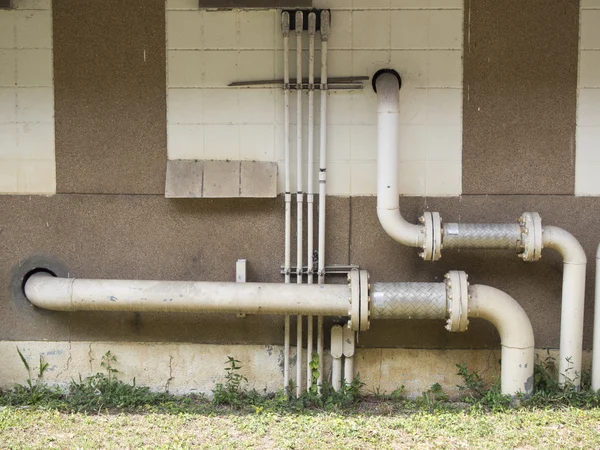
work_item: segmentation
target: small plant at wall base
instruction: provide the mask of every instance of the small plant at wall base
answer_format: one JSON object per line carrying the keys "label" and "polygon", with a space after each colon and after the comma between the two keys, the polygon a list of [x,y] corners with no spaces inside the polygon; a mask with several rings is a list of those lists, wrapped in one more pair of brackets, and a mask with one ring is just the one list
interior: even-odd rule
{"label": "small plant at wall base", "polygon": [[225,383],[217,383],[213,392],[213,402],[217,405],[225,405],[238,406],[243,403],[245,391],[242,390],[242,383],[247,383],[248,379],[238,371],[243,367],[239,364],[242,362],[228,355],[225,369],[226,373],[225,378]]}
{"label": "small plant at wall base", "polygon": [[107,371],[108,380],[112,380],[116,378],[116,375],[119,371],[113,366],[117,361],[116,357],[112,354],[109,349],[102,357],[100,366]]}

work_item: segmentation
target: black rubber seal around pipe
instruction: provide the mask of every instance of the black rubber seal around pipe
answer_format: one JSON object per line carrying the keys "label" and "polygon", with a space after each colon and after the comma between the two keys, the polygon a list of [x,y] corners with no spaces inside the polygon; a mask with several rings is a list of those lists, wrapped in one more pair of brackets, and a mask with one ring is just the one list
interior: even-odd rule
{"label": "black rubber seal around pipe", "polygon": [[379,70],[373,75],[372,80],[372,86],[373,90],[377,93],[376,83],[377,79],[380,75],[386,74],[390,74],[394,75],[397,79],[398,81],[399,89],[401,89],[402,85],[402,81],[401,77],[398,72],[393,69],[385,68],[386,69],[381,69]]}

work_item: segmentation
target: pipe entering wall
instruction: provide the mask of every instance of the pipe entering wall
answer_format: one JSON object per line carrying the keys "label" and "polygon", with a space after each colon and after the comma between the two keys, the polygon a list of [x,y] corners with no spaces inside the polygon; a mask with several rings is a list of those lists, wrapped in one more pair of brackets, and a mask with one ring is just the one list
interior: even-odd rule
{"label": "pipe entering wall", "polygon": [[397,241],[405,245],[413,247],[422,247],[425,240],[425,228],[421,225],[410,224],[401,216],[399,205],[399,190],[398,177],[399,157],[398,153],[399,139],[399,121],[400,117],[399,100],[400,76],[392,71],[380,71],[374,81],[374,85],[378,94],[378,104],[377,108],[378,120],[378,161],[377,166],[378,170],[377,189],[377,212],[380,223],[386,232]]}

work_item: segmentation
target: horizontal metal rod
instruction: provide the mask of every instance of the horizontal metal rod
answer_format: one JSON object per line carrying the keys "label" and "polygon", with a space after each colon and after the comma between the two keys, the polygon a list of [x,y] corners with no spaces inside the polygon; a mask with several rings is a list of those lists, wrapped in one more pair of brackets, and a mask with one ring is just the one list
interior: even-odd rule
{"label": "horizontal metal rod", "polygon": [[[239,81],[233,82],[228,85],[230,87],[252,86],[265,85],[271,85],[280,84],[282,85],[286,82],[282,79],[272,79],[270,80],[257,80]],[[368,81],[370,78],[367,76],[352,76],[348,77],[329,77],[327,80],[328,85],[336,84],[352,84],[364,81]],[[320,78],[315,78],[314,84],[321,84]],[[307,78],[302,80],[302,83],[308,85],[309,81]]]}

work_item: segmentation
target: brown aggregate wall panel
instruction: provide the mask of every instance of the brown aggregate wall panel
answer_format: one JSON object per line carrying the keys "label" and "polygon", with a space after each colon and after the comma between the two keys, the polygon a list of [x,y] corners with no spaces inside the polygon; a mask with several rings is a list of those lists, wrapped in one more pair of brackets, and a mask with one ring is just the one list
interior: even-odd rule
{"label": "brown aggregate wall panel", "polygon": [[[105,313],[89,312],[61,313],[36,310],[24,299],[13,295],[11,282],[20,265],[31,256],[62,262],[71,277],[83,278],[235,281],[235,260],[243,257],[248,259],[248,281],[283,282],[283,276],[278,272],[283,259],[283,199],[253,200],[166,199],[160,196],[86,195],[58,195],[50,198],[38,197],[0,196],[0,249],[0,340],[113,340],[279,344],[283,343],[282,320],[280,316],[248,316],[244,319],[229,315],[138,313]],[[328,252],[327,262],[348,262],[349,200],[329,199]],[[345,278],[339,276],[338,281],[345,282]]]}
{"label": "brown aggregate wall panel", "polygon": [[164,194],[165,171],[167,158],[166,143],[165,4],[160,0],[54,0],[53,5],[55,111],[57,193],[89,193]]}
{"label": "brown aggregate wall panel", "polygon": [[465,0],[463,119],[463,194],[570,194],[574,193],[576,104],[579,24],[579,0],[542,1],[538,0]]}
{"label": "brown aggregate wall panel", "polygon": [[[0,197],[1,236],[0,283],[0,340],[101,340],[282,344],[282,317],[248,315],[244,320],[231,315],[78,312],[74,313],[45,312],[33,309],[26,300],[12,295],[11,284],[13,274],[24,260],[33,256],[43,256],[62,262],[72,277],[87,278],[155,279],[176,280],[233,280],[237,258],[248,258],[248,281],[282,282],[279,269],[283,256],[283,199],[251,200],[166,199],[160,196],[58,195],[50,198],[9,196]],[[540,262],[526,264],[510,251],[445,251],[441,260],[434,263],[421,261],[415,250],[396,243],[381,229],[376,216],[376,198],[370,197],[348,199],[332,197],[328,199],[327,263],[354,263],[369,271],[372,281],[440,281],[447,270],[466,270],[472,283],[494,286],[512,295],[523,307],[532,321],[537,347],[557,347],[559,342],[562,265],[559,254],[546,249]],[[600,209],[600,198],[560,196],[467,196],[459,198],[401,198],[401,206],[405,217],[413,222],[423,210],[440,211],[445,221],[509,223],[525,211],[539,211],[545,223],[560,226],[575,234],[586,250],[589,259],[586,299],[584,345],[591,348],[594,258],[600,227],[587,212]],[[360,335],[360,345],[364,347],[473,348],[497,347],[499,341],[495,328],[483,321],[473,320],[467,333],[446,333],[442,321],[374,321],[371,330]],[[329,282],[346,282],[344,277],[331,277]]]}

